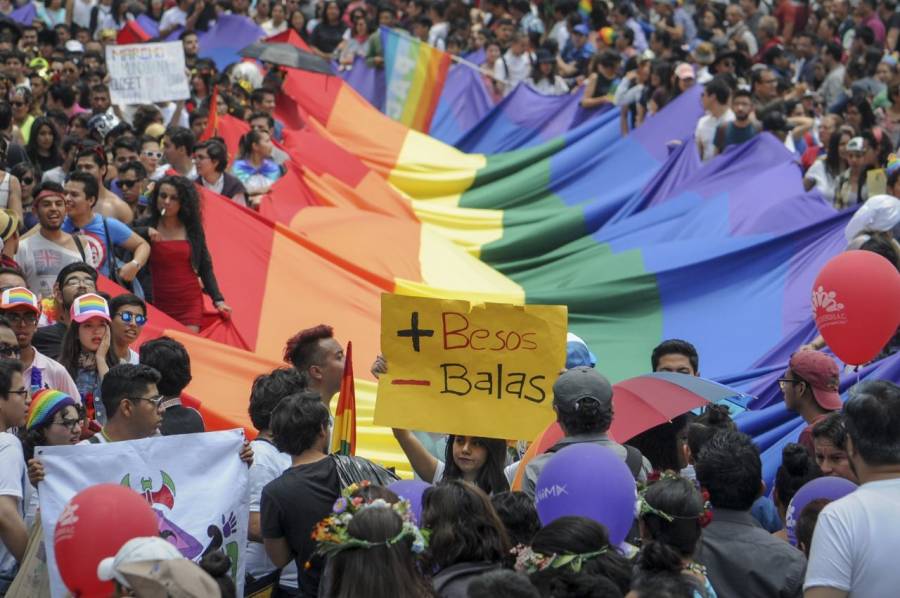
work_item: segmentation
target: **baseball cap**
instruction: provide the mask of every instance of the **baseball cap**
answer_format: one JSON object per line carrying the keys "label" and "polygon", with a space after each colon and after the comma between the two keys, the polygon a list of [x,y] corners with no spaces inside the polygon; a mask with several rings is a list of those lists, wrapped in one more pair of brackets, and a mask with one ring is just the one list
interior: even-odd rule
{"label": "baseball cap", "polygon": [[861,152],[865,151],[866,147],[866,143],[864,137],[853,137],[847,144],[846,151]]}
{"label": "baseball cap", "polygon": [[108,557],[101,560],[98,566],[97,574],[100,581],[110,581],[114,579],[127,587],[132,587],[126,578],[120,571],[121,567],[132,563],[149,562],[153,563],[164,560],[183,558],[180,551],[169,542],[159,537],[137,537],[128,541],[122,546],[114,557]]}
{"label": "baseball cap", "polygon": [[41,310],[36,295],[28,289],[24,287],[13,287],[2,292],[0,296],[0,310],[6,310],[18,307],[25,307],[40,315]]}
{"label": "baseball cap", "polygon": [[581,366],[595,367],[597,360],[596,356],[590,350],[586,343],[580,337],[570,332],[567,335],[567,353],[565,367],[569,369]]}
{"label": "baseball cap", "polygon": [[26,423],[26,429],[31,430],[38,426],[46,424],[52,421],[53,416],[59,411],[69,406],[77,406],[76,401],[72,397],[65,393],[54,389],[43,389],[33,394]]}
{"label": "baseball cap", "polygon": [[578,366],[562,373],[553,385],[554,406],[563,411],[574,411],[578,409],[578,403],[583,400],[591,400],[603,407],[611,408],[613,392],[612,388],[608,380],[593,368],[588,366]]}
{"label": "baseball cap", "polygon": [[675,70],[675,74],[678,79],[691,79],[695,78],[695,73],[693,68],[690,64],[686,63],[680,63]]}
{"label": "baseball cap", "polygon": [[581,23],[573,26],[573,32],[583,35],[589,35],[589,29],[586,24]]}
{"label": "baseball cap", "polygon": [[819,351],[798,351],[792,355],[789,364],[789,368],[795,375],[809,383],[816,401],[823,409],[832,410],[841,410],[842,404],[839,393],[839,368],[834,359],[826,354]]}
{"label": "baseball cap", "polygon": [[221,598],[221,592],[217,582],[197,564],[185,558],[173,558],[165,560],[129,562],[118,568],[118,573],[124,577],[135,594],[144,598]]}
{"label": "baseball cap", "polygon": [[71,307],[71,317],[75,322],[82,323],[94,317],[98,317],[107,321],[111,320],[109,313],[108,304],[104,298],[96,294],[89,293],[76,298]]}

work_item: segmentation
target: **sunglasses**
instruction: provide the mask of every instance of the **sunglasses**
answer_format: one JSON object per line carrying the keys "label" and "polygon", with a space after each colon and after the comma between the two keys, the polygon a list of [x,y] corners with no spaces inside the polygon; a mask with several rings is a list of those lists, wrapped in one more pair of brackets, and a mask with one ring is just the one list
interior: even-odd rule
{"label": "sunglasses", "polygon": [[29,185],[34,183],[34,179],[29,177],[23,177],[21,180],[22,184]]}
{"label": "sunglasses", "polygon": [[142,153],[145,157],[158,159],[162,158],[163,154],[161,151],[143,151]]}
{"label": "sunglasses", "polygon": [[20,348],[16,345],[0,344],[0,356],[11,358],[18,358],[20,354]]}
{"label": "sunglasses", "polygon": [[136,180],[119,180],[118,183],[120,187],[125,188],[130,188],[132,187],[140,181]]}
{"label": "sunglasses", "polygon": [[146,324],[147,318],[143,315],[137,314],[133,314],[129,312],[123,312],[116,314],[124,323],[129,324],[133,322],[138,326],[142,327]]}

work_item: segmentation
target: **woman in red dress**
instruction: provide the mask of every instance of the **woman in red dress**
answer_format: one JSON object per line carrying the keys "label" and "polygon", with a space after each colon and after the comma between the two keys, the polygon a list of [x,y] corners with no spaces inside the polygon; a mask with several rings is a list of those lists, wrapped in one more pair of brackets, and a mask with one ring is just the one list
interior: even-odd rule
{"label": "woman in red dress", "polygon": [[189,179],[179,176],[166,176],[157,183],[150,198],[148,215],[136,228],[144,231],[151,244],[150,266],[152,286],[152,304],[193,331],[199,331],[202,317],[202,292],[206,292],[212,299],[217,309],[223,314],[231,313],[231,309],[225,302],[217,283],[210,254],[207,247],[202,222],[199,196],[194,185]]}

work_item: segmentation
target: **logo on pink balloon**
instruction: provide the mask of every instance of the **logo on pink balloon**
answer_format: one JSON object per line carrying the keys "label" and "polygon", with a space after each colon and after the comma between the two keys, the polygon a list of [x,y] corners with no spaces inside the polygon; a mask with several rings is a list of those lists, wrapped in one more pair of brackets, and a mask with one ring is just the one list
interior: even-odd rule
{"label": "logo on pink balloon", "polygon": [[815,320],[820,329],[826,327],[841,324],[847,323],[847,316],[844,310],[844,304],[839,302],[835,291],[827,291],[821,285],[812,292],[812,304]]}

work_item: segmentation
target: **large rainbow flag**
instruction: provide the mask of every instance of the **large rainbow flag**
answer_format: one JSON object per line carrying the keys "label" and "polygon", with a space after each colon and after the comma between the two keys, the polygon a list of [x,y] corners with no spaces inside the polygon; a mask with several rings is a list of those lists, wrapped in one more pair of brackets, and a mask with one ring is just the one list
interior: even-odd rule
{"label": "large rainbow flag", "polygon": [[451,60],[450,55],[431,46],[398,30],[382,27],[380,31],[384,55],[385,72],[387,78],[385,86],[385,112],[394,119],[416,130],[428,131],[445,83]]}
{"label": "large rainbow flag", "polygon": [[[752,389],[760,399],[755,409],[777,408],[771,389],[791,350],[814,337],[808,293],[820,267],[844,247],[843,230],[852,213],[835,211],[815,193],[804,193],[799,168],[777,139],[765,134],[701,164],[691,136],[700,111],[699,88],[687,91],[635,131],[622,138],[610,116],[597,115],[541,144],[497,154],[465,153],[390,119],[367,103],[350,86],[333,77],[290,70],[282,88],[288,101],[278,103],[284,123],[306,123],[304,128],[288,126],[283,146],[291,157],[289,168],[257,214],[207,192],[203,198],[208,241],[223,294],[235,310],[232,320],[199,339],[167,324],[164,329],[189,345],[195,374],[189,392],[202,401],[202,410],[214,427],[250,424],[245,410],[252,377],[277,365],[286,338],[299,329],[324,322],[334,325],[340,341],[352,340],[356,358],[366,365],[378,354],[380,293],[569,305],[570,329],[586,340],[598,358],[598,369],[615,381],[648,371],[650,350],[664,338],[684,337],[699,347],[702,374]],[[409,470],[389,431],[371,426],[374,387],[368,374],[360,373],[356,383],[360,454]],[[795,432],[789,417],[771,411],[754,422],[752,432],[770,449]],[[223,117],[219,128],[247,126]]]}

